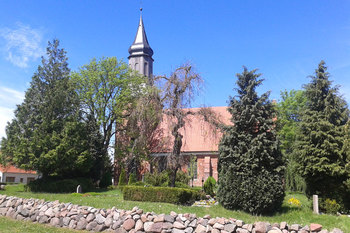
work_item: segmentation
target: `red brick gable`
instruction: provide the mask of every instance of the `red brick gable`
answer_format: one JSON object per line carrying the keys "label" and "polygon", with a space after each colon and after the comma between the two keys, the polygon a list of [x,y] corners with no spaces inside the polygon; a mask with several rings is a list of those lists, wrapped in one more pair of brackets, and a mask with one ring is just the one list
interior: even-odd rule
{"label": "red brick gable", "polygon": [[[186,123],[184,127],[180,129],[180,132],[183,136],[183,143],[181,151],[184,152],[214,152],[218,151],[218,145],[221,138],[222,134],[219,129],[217,129],[212,125],[205,121],[202,116],[198,115],[188,115],[185,120]],[[160,126],[163,132],[163,138],[165,142],[164,150],[160,152],[166,152],[171,151],[172,145],[172,136],[170,130],[171,118],[165,115],[164,114],[163,120]],[[227,107],[209,107],[215,113],[222,123],[227,124],[227,125],[232,124],[230,120],[231,114],[227,111]],[[200,110],[200,108],[191,108],[191,111],[195,112]],[[152,153],[160,153],[156,151]]]}

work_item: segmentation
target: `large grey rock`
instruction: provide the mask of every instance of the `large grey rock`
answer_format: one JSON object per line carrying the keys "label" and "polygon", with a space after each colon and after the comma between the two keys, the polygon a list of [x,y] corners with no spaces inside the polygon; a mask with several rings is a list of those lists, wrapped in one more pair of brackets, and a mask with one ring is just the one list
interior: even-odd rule
{"label": "large grey rock", "polygon": [[93,221],[89,223],[88,223],[86,227],[86,230],[91,231],[92,230],[98,225],[97,222]]}
{"label": "large grey rock", "polygon": [[236,225],[231,223],[232,224],[226,224],[224,227],[224,231],[226,231],[230,233],[234,232],[236,229]]}
{"label": "large grey rock", "polygon": [[343,233],[343,231],[337,228],[335,228],[330,232],[333,233]]}
{"label": "large grey rock", "polygon": [[135,225],[135,230],[138,231],[143,230],[143,225],[144,225],[141,219],[137,220],[137,221]]}
{"label": "large grey rock", "polygon": [[95,219],[95,215],[91,213],[89,214],[88,214],[86,218],[87,222],[90,222]]}
{"label": "large grey rock", "polygon": [[102,216],[103,215],[99,213],[99,214],[96,215],[96,220],[98,224],[101,224],[105,222],[106,218]]}
{"label": "large grey rock", "polygon": [[172,233],[185,233],[185,231],[180,229],[174,228],[172,229]]}
{"label": "large grey rock", "polygon": [[87,219],[81,218],[77,223],[76,229],[78,230],[82,230],[87,228],[86,227],[88,223],[86,220]]}
{"label": "large grey rock", "polygon": [[200,224],[198,224],[194,232],[197,233],[201,233],[206,232],[206,227]]}
{"label": "large grey rock", "polygon": [[50,225],[55,226],[59,226],[60,227],[61,226],[61,222],[59,218],[55,217],[50,220]]}
{"label": "large grey rock", "polygon": [[112,225],[113,221],[114,220],[110,217],[107,217],[104,223],[104,225],[108,228]]}
{"label": "large grey rock", "polygon": [[38,222],[42,224],[45,223],[49,222],[48,221],[48,217],[45,215],[41,216],[40,215]]}
{"label": "large grey rock", "polygon": [[185,225],[177,221],[176,220],[173,224],[173,227],[179,229],[185,229]]}
{"label": "large grey rock", "polygon": [[100,232],[108,228],[103,224],[98,224],[94,229],[95,232]]}
{"label": "large grey rock", "polygon": [[245,223],[241,220],[236,220],[236,222],[235,222],[238,227],[242,227],[244,224]]}
{"label": "large grey rock", "polygon": [[123,227],[119,227],[121,228],[116,229],[115,233],[127,233],[127,232]]}
{"label": "large grey rock", "polygon": [[68,226],[71,220],[72,219],[68,217],[64,217],[63,220],[63,225]]}
{"label": "large grey rock", "polygon": [[223,225],[219,223],[215,223],[213,226],[214,229],[224,230],[224,225]]}
{"label": "large grey rock", "polygon": [[195,228],[197,225],[197,219],[195,219],[191,221],[188,226],[191,227]]}
{"label": "large grey rock", "polygon": [[289,229],[290,230],[299,231],[300,228],[301,230],[301,226],[298,224],[292,224]]}
{"label": "large grey rock", "polygon": [[170,215],[166,215],[164,216],[164,220],[165,222],[169,222],[173,223],[175,220],[176,219],[172,216]]}

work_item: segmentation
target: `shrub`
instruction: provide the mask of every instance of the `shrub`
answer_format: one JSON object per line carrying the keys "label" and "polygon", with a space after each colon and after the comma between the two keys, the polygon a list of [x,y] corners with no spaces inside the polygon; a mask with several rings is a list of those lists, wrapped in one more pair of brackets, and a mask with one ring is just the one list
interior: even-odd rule
{"label": "shrub", "polygon": [[328,214],[336,214],[340,211],[341,207],[341,205],[337,203],[337,201],[336,200],[327,198],[325,199],[320,198],[320,210]]}
{"label": "shrub", "polygon": [[125,169],[121,169],[121,173],[120,173],[118,182],[118,186],[122,186],[126,185],[126,178]]}
{"label": "shrub", "polygon": [[129,185],[133,184],[137,182],[136,175],[135,173],[131,173],[129,176],[128,185]]}
{"label": "shrub", "polygon": [[187,188],[190,180],[190,177],[188,176],[186,172],[180,171],[178,171],[176,175],[176,182],[177,182],[187,185]]}
{"label": "shrub", "polygon": [[[146,173],[145,176],[145,183],[154,186],[168,187],[169,185],[170,180],[169,177],[169,170],[165,170],[160,173],[156,172],[152,173]],[[175,186],[178,187],[190,188],[189,187],[188,185],[190,178],[186,173],[182,171],[178,171],[176,175],[176,182]]]}
{"label": "shrub", "polygon": [[211,176],[210,175],[204,183],[203,188],[206,194],[207,194],[213,197],[215,194],[216,184],[216,180]]}
{"label": "shrub", "polygon": [[138,201],[159,202],[163,202],[177,204],[190,204],[199,199],[200,195],[199,191],[192,189],[179,188],[161,187],[153,187],[131,186],[125,186],[123,190],[123,194],[124,200]]}
{"label": "shrub", "polygon": [[26,188],[28,191],[35,192],[39,192],[60,193],[71,193],[76,191],[78,185],[82,186],[82,191],[86,192],[91,190],[95,188],[94,187],[92,180],[87,178],[65,179],[60,179],[52,177],[48,177],[50,178],[42,179],[38,179],[31,182],[27,185],[26,184]]}
{"label": "shrub", "polygon": [[138,181],[134,183],[131,185],[138,186],[143,186],[148,185],[146,183],[141,181]]}
{"label": "shrub", "polygon": [[164,171],[160,173],[156,172],[152,173],[146,173],[145,176],[145,180],[144,178],[145,183],[149,184],[153,186],[168,186],[169,180],[169,176],[167,172],[165,171]]}
{"label": "shrub", "polygon": [[99,184],[99,187],[102,188],[106,188],[111,185],[112,185],[112,175],[111,171],[108,171],[106,172],[102,175],[101,180]]}

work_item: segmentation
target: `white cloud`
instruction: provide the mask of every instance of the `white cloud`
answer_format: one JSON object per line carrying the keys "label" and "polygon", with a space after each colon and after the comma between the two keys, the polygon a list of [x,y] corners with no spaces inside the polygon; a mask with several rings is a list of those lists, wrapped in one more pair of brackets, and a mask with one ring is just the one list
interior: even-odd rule
{"label": "white cloud", "polygon": [[23,101],[24,97],[24,93],[7,87],[0,86],[0,139],[5,136],[5,128],[8,122],[12,120],[14,116],[14,111],[16,107],[16,105],[21,103]]}
{"label": "white cloud", "polygon": [[28,67],[28,62],[36,59],[40,57],[44,54],[44,50],[41,46],[42,37],[42,32],[37,29],[33,29],[29,26],[21,24],[17,24],[17,28],[13,29],[7,28],[0,29],[0,36],[5,39],[6,43],[4,49],[6,55],[6,59],[15,65],[22,68]]}
{"label": "white cloud", "polygon": [[0,139],[6,136],[5,131],[5,130],[7,123],[8,122],[12,120],[14,116],[14,109],[2,107],[0,105]]}

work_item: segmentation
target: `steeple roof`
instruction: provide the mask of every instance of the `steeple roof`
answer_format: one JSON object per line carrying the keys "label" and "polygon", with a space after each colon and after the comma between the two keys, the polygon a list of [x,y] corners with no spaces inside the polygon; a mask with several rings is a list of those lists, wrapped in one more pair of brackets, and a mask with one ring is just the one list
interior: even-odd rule
{"label": "steeple roof", "polygon": [[150,46],[148,42],[144,26],[142,18],[142,10],[141,8],[141,12],[139,24],[135,39],[133,43],[129,48],[129,50],[128,50],[130,55],[129,58],[133,56],[147,56],[152,57],[153,53],[153,51]]}

